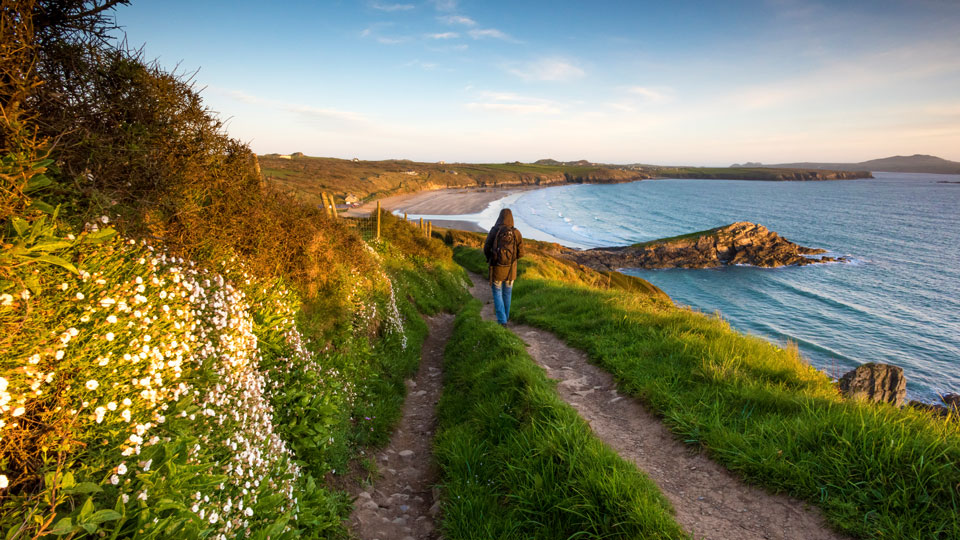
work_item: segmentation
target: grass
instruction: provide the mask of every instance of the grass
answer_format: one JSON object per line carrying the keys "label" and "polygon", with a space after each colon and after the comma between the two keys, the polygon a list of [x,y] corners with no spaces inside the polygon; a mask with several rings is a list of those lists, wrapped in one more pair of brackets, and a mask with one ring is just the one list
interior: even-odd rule
{"label": "grass", "polygon": [[[623,390],[647,403],[684,442],[704,448],[712,457],[749,481],[777,492],[785,492],[821,507],[830,523],[840,531],[862,538],[960,538],[960,423],[942,420],[914,409],[843,400],[829,378],[806,363],[794,346],[783,349],[758,338],[738,334],[720,319],[675,307],[646,295],[609,291],[548,277],[557,272],[557,263],[541,257],[525,265],[515,286],[511,317],[555,333],[615,376]],[[478,262],[469,248],[458,248],[455,258],[473,270]]]}
{"label": "grass", "polygon": [[443,496],[443,536],[452,539],[481,538],[516,539],[599,538],[681,538],[686,536],[672,518],[670,506],[652,482],[596,439],[584,421],[556,395],[553,384],[528,356],[522,343],[514,334],[480,318],[481,303],[473,299],[457,316],[454,333],[445,351],[444,392],[438,407],[439,426],[435,451],[441,469]]}
{"label": "grass", "polygon": [[675,236],[652,240],[633,244],[633,247],[641,247],[672,242],[673,241],[682,240],[704,236],[716,236],[716,231],[723,227],[719,227],[711,229],[683,234]]}

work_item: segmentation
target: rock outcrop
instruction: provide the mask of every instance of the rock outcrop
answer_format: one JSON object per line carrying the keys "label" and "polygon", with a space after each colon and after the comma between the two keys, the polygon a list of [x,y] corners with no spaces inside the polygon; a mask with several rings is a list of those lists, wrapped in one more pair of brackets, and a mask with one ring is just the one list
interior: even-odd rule
{"label": "rock outcrop", "polygon": [[902,405],[906,394],[906,380],[902,368],[888,364],[876,363],[866,363],[849,372],[842,376],[838,383],[838,387],[844,396],[855,399],[862,399],[873,402],[883,402],[890,403],[898,407]]}
{"label": "rock outcrop", "polygon": [[948,393],[941,396],[942,401],[949,407],[960,411],[960,394],[952,393]]}
{"label": "rock outcrop", "polygon": [[773,267],[843,261],[847,259],[821,256],[816,258],[810,256],[823,254],[826,250],[807,248],[790,242],[764,226],[748,222],[739,222],[726,226],[691,234],[622,247],[604,248],[566,252],[566,256],[585,266],[600,270],[616,270],[622,268],[660,269],[665,268],[708,268],[729,265],[749,265],[763,267]]}

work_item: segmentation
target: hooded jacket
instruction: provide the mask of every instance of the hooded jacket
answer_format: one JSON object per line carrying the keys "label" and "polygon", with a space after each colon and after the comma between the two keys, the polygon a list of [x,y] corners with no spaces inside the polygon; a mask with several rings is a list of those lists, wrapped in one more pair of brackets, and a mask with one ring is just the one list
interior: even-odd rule
{"label": "hooded jacket", "polygon": [[505,226],[510,227],[514,227],[514,222],[511,210],[507,209],[502,209],[495,224],[491,229],[488,234],[485,241],[483,250],[489,266],[489,278],[491,282],[498,281],[512,281],[516,279],[517,273],[517,260],[523,256],[522,237],[519,231],[514,228],[517,252],[514,262],[509,266],[493,266],[489,264],[493,258],[493,245],[500,228]]}

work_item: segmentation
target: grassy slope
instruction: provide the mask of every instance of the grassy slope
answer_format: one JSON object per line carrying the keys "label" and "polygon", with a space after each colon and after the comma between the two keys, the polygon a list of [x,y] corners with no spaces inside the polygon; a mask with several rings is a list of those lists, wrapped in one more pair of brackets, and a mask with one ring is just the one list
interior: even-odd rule
{"label": "grassy slope", "polygon": [[633,247],[642,247],[656,244],[667,243],[673,241],[682,240],[704,236],[715,236],[717,230],[724,227],[718,227],[711,229],[682,234],[675,236],[652,240],[633,244]]}
{"label": "grassy slope", "polygon": [[439,422],[436,452],[441,469],[444,498],[442,529],[446,538],[550,539],[565,538],[680,538],[685,536],[670,515],[670,506],[652,482],[596,439],[576,412],[560,400],[542,370],[533,364],[520,339],[493,323],[480,320],[481,303],[472,300],[458,315],[454,332],[445,353],[444,393],[438,408]]}
{"label": "grassy slope", "polygon": [[304,200],[314,204],[319,202],[321,190],[331,192],[340,200],[348,193],[364,198],[377,197],[438,187],[469,187],[508,184],[537,184],[541,182],[563,182],[567,178],[601,181],[623,181],[642,178],[637,172],[597,166],[575,166],[510,163],[504,164],[444,164],[415,162],[404,160],[366,161],[354,161],[329,158],[301,157],[285,159],[267,155],[259,157],[263,172],[270,181],[281,187],[295,192]]}
{"label": "grassy slope", "polygon": [[[624,390],[646,402],[683,441],[704,447],[712,457],[752,482],[805,499],[823,508],[829,520],[840,530],[864,538],[960,538],[960,467],[960,423],[943,421],[914,410],[844,401],[826,375],[806,364],[795,348],[781,349],[758,338],[740,335],[719,319],[673,307],[640,294],[616,293],[544,277],[556,273],[556,263],[539,257],[521,268],[523,272],[514,289],[512,316],[519,321],[552,331],[589,354],[592,360],[614,374]],[[483,270],[482,258],[473,250],[458,248],[455,258],[470,269]]]}

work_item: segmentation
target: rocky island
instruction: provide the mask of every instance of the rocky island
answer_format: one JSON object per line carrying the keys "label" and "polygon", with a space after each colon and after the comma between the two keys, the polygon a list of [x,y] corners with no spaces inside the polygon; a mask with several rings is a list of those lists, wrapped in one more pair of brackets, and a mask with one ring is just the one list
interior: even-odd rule
{"label": "rocky island", "polygon": [[575,250],[564,251],[563,255],[585,266],[605,271],[629,268],[661,269],[666,268],[710,268],[731,265],[748,265],[761,267],[800,266],[820,263],[846,261],[843,257],[838,258],[822,256],[827,250],[804,247],[791,242],[761,225],[748,222],[737,222],[729,225],[708,230],[621,247],[599,248],[579,251]]}

